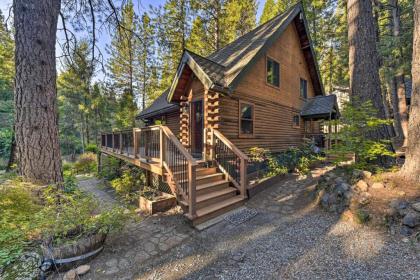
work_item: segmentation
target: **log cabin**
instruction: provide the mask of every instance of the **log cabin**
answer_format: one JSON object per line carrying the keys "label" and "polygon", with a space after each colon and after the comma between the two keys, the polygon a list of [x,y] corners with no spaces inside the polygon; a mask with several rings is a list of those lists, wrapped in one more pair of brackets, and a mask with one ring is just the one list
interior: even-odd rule
{"label": "log cabin", "polygon": [[136,128],[130,131],[102,135],[102,152],[119,157],[158,175],[166,182],[184,210],[186,215],[195,225],[203,222],[240,205],[247,197],[248,150],[252,147],[261,147],[278,153],[292,146],[300,146],[306,138],[313,137],[320,146],[324,145],[321,122],[339,117],[339,112],[335,95],[325,95],[302,4],[297,4],[284,13],[277,16],[208,56],[204,57],[189,50],[184,50],[171,86],[147,108],[136,117],[148,125],[143,128]]}

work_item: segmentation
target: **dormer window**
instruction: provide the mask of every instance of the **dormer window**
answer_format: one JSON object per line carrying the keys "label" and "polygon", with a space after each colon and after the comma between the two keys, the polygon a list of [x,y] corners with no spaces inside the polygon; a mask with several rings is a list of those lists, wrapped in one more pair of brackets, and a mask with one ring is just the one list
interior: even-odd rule
{"label": "dormer window", "polygon": [[268,57],[267,56],[266,69],[266,82],[270,85],[277,87],[279,87],[280,83],[280,67],[278,62]]}

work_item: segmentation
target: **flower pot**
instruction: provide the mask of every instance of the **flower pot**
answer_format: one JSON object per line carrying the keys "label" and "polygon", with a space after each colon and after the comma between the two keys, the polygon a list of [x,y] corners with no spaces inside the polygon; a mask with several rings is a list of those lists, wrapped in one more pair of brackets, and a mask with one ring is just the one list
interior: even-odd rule
{"label": "flower pot", "polygon": [[103,248],[104,243],[106,239],[107,234],[99,232],[94,234],[80,238],[71,243],[59,245],[53,245],[52,242],[48,242],[41,245],[42,252],[44,257],[44,263],[46,262],[52,264],[51,269],[57,269],[60,271],[65,271],[75,267],[86,263],[99,254]]}
{"label": "flower pot", "polygon": [[139,202],[140,210],[145,213],[151,215],[160,212],[164,212],[170,209],[175,206],[176,206],[176,198],[172,195],[161,192],[159,192],[159,195],[154,197],[153,199],[147,198],[143,196],[140,196]]}

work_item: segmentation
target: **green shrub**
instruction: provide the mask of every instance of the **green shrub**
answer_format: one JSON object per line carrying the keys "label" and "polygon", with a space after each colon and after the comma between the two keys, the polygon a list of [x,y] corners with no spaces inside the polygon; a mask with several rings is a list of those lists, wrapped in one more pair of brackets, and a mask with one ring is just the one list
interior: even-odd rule
{"label": "green shrub", "polygon": [[49,239],[53,240],[54,244],[62,244],[80,238],[78,237],[89,235],[98,232],[106,232],[120,229],[125,221],[124,209],[120,207],[113,208],[109,210],[103,211],[97,214],[98,208],[97,201],[91,196],[78,190],[71,192],[62,192],[53,187],[50,187],[43,192],[43,199],[46,205],[40,211],[36,213],[34,218],[38,233],[42,239]]}
{"label": "green shrub", "polygon": [[288,173],[288,169],[284,166],[280,164],[278,160],[273,156],[270,153],[267,157],[268,164],[268,168],[267,177],[270,177]]}
{"label": "green shrub", "polygon": [[101,170],[99,174],[98,173],[99,177],[103,178],[107,180],[112,180],[119,177],[121,174],[121,169],[120,171],[121,165],[121,160],[118,159],[110,156],[103,156],[102,159]]}
{"label": "green shrub", "polygon": [[376,161],[379,157],[393,157],[394,153],[389,149],[391,144],[390,141],[384,140],[373,140],[367,137],[367,136],[381,126],[383,126],[391,124],[390,120],[386,120],[375,117],[377,113],[377,109],[375,109],[370,101],[362,103],[356,101],[357,106],[353,106],[348,102],[344,103],[343,109],[341,112],[341,117],[339,121],[331,121],[332,125],[338,124],[340,127],[340,131],[334,136],[339,140],[337,144],[333,146],[331,150],[328,151],[329,154],[334,154],[337,158],[336,163],[344,161],[348,154],[354,154],[356,159],[356,165],[362,169],[367,168],[370,162]]}
{"label": "green shrub", "polygon": [[17,178],[5,181],[0,187],[0,267],[9,263],[23,252],[23,251],[28,244],[28,236],[33,226],[33,214],[42,209],[37,200],[33,197],[29,188],[30,184],[26,184],[26,188],[23,187],[23,183]]}
{"label": "green shrub", "polygon": [[369,213],[365,210],[361,209],[357,209],[355,212],[355,217],[356,222],[360,224],[364,224],[368,222],[370,219],[370,217]]}
{"label": "green shrub", "polygon": [[116,178],[111,181],[111,185],[120,196],[127,200],[131,200],[135,197],[137,197],[140,190],[145,184],[145,177],[144,172],[135,167],[125,166],[122,169],[122,173],[121,177]]}
{"label": "green shrub", "polygon": [[28,248],[40,243],[40,240],[52,240],[56,244],[65,243],[96,232],[106,232],[120,229],[128,218],[123,208],[118,207],[103,211],[98,208],[97,201],[91,196],[81,192],[76,188],[70,189],[68,184],[72,185],[75,177],[65,177],[65,190],[59,190],[52,186],[46,188],[22,182],[19,177],[15,177],[2,182],[0,188],[0,267],[6,265],[12,261]]}
{"label": "green shrub", "polygon": [[85,152],[89,152],[97,154],[98,152],[98,147],[95,145],[97,144],[91,143],[89,144],[85,147]]}
{"label": "green shrub", "polygon": [[74,165],[74,169],[77,175],[78,174],[95,173],[97,169],[97,155],[89,152],[90,153],[86,153],[82,154]]}

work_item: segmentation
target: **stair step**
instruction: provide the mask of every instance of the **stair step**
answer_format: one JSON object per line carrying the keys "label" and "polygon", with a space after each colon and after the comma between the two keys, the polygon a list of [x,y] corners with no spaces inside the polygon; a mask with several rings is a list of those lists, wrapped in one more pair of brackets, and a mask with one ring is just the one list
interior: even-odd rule
{"label": "stair step", "polygon": [[187,214],[186,213],[187,218],[188,218],[193,221],[193,225],[196,225],[204,222],[210,219],[220,215],[226,212],[238,207],[242,204],[244,200],[242,196],[237,195],[228,199],[226,199],[217,203],[212,204],[206,207],[199,209],[196,210],[196,214],[197,216],[193,219]]}
{"label": "stair step", "polygon": [[196,176],[202,176],[206,175],[213,174],[217,173],[217,171],[216,167],[211,167],[213,168],[197,168],[196,171]]}
{"label": "stair step", "polygon": [[208,206],[219,203],[220,202],[235,196],[237,195],[237,188],[228,187],[223,189],[214,191],[204,194],[197,196],[197,202],[196,207],[197,209],[201,209]]}
{"label": "stair step", "polygon": [[196,190],[197,195],[199,195],[207,193],[218,190],[229,187],[229,182],[225,180],[219,180],[221,181],[217,181],[204,184],[197,185]]}
{"label": "stair step", "polygon": [[210,174],[202,176],[197,176],[196,179],[197,185],[199,185],[214,182],[222,180],[224,178],[224,174],[222,173],[213,173],[215,174]]}

